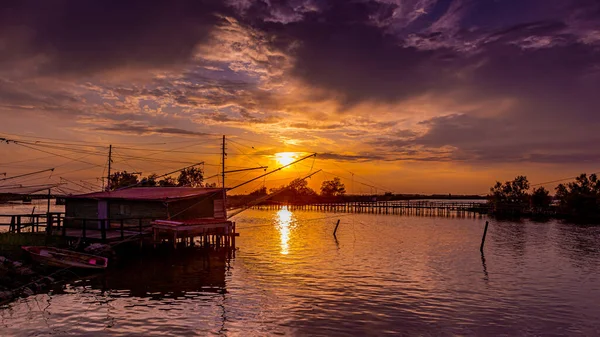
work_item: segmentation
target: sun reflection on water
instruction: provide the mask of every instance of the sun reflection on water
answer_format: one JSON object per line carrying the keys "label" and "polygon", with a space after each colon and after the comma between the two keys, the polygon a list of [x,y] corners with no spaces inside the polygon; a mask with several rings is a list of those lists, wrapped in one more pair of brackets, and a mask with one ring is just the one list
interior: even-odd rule
{"label": "sun reflection on water", "polygon": [[288,210],[287,206],[285,206],[277,212],[276,220],[278,229],[280,233],[281,249],[281,254],[286,256],[289,252],[289,247],[290,231],[293,227],[295,223],[295,220],[292,212]]}

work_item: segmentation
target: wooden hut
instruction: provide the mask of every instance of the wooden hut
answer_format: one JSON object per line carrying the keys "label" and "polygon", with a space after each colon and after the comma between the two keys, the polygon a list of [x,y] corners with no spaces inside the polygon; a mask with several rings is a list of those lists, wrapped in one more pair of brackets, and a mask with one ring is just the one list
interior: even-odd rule
{"label": "wooden hut", "polygon": [[149,225],[152,219],[186,220],[191,219],[212,219],[226,220],[226,211],[224,199],[225,193],[223,189],[213,188],[159,187],[141,187],[115,191],[99,192],[65,197],[65,218],[68,223],[69,227],[83,226],[83,219],[87,219],[85,223],[86,228],[100,228],[102,220],[106,220],[108,224],[123,220],[127,223],[135,224],[141,221]]}

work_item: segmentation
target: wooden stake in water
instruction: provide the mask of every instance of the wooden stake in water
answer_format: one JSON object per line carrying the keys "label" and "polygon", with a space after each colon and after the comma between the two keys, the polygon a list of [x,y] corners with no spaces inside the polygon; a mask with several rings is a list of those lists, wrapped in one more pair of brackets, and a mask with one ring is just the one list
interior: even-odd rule
{"label": "wooden stake in water", "polygon": [[336,237],[336,233],[339,225],[340,223],[340,219],[338,219],[338,220],[335,227],[333,234],[334,237]]}
{"label": "wooden stake in water", "polygon": [[487,220],[486,222],[484,231],[480,248],[480,252],[483,253],[484,245],[488,228],[489,223]]}
{"label": "wooden stake in water", "polygon": [[50,202],[51,196],[51,189],[48,189],[48,193],[47,206],[47,213],[51,212],[50,211],[50,204],[51,200]]}

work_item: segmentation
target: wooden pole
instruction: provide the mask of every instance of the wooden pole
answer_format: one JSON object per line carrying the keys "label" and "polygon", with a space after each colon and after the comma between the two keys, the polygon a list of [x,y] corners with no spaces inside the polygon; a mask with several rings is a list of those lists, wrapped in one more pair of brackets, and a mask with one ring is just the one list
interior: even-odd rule
{"label": "wooden pole", "polygon": [[227,136],[223,135],[222,140],[222,167],[221,171],[222,177],[222,188],[225,189],[225,166],[226,148],[226,137]]}
{"label": "wooden pole", "polygon": [[[62,237],[66,237],[66,227],[64,222],[63,221],[62,228]],[[57,228],[60,228],[60,216],[61,215],[57,214]],[[54,223],[54,215],[50,216],[52,217]]]}
{"label": "wooden pole", "polygon": [[48,193],[47,206],[47,213],[51,212],[50,211],[50,203],[51,193],[51,189],[48,189]]}
{"label": "wooden pole", "polygon": [[108,164],[107,176],[106,191],[110,191],[111,189],[110,183],[111,175],[112,154],[112,145],[113,144],[109,145]]}
{"label": "wooden pole", "polygon": [[487,220],[486,222],[483,235],[481,244],[480,248],[480,252],[483,253],[484,246],[487,232],[488,227],[489,223]]}
{"label": "wooden pole", "polygon": [[340,219],[339,218],[337,222],[333,233],[334,237],[338,238],[336,236],[336,234],[337,230],[340,223]]}
{"label": "wooden pole", "polygon": [[124,219],[120,219],[120,230],[121,240],[125,239],[124,238]]}
{"label": "wooden pole", "polygon": [[106,240],[106,221],[105,219],[101,219],[101,236],[102,242],[105,242]]}
{"label": "wooden pole", "polygon": [[223,135],[222,142],[222,172],[222,194],[223,214],[223,218],[227,220],[227,214],[226,197],[225,176],[225,171],[226,149],[226,139],[225,135]]}

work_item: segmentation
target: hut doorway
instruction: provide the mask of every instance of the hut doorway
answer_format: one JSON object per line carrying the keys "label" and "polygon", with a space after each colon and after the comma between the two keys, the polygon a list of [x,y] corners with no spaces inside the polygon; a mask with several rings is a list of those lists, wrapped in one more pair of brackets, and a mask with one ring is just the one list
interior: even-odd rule
{"label": "hut doorway", "polygon": [[[103,220],[108,219],[108,202],[105,200],[98,200],[98,218],[99,220]],[[101,229],[101,221],[98,221],[98,229]]]}

